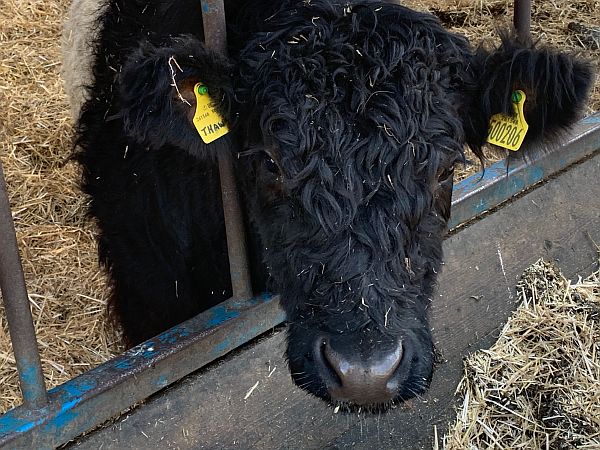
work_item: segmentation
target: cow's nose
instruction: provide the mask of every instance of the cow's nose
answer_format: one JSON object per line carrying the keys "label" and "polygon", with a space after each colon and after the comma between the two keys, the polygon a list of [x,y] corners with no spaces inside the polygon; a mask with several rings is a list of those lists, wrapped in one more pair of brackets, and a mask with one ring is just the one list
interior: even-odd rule
{"label": "cow's nose", "polygon": [[330,396],[332,400],[348,402],[358,405],[372,405],[386,403],[394,399],[398,392],[399,387],[397,377],[394,376],[402,361],[403,350],[402,343],[397,341],[387,344],[385,349],[376,346],[366,354],[358,349],[358,346],[340,345],[331,340],[322,340],[318,350],[321,354],[316,358],[318,362],[317,369],[325,382]]}

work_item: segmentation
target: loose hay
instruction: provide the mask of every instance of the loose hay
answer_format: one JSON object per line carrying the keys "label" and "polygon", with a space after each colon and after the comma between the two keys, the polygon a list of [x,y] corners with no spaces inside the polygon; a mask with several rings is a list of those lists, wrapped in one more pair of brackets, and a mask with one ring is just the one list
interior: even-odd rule
{"label": "loose hay", "polygon": [[600,270],[573,285],[563,277],[559,269],[550,263],[540,260],[525,271],[517,287],[518,296],[522,303],[503,329],[497,342],[488,350],[481,350],[465,360],[465,374],[457,389],[464,399],[456,421],[444,439],[445,449],[535,449],[600,448]]}
{"label": "loose hay", "polygon": [[[85,201],[78,188],[78,168],[69,160],[72,126],[60,76],[59,47],[62,22],[66,16],[69,0],[6,0],[0,10],[0,157],[4,165],[17,232],[47,384],[53,387],[107,360],[120,350],[116,333],[105,323],[106,279],[98,270],[92,224],[85,218]],[[533,21],[534,33],[560,46],[585,51],[594,61],[599,59],[600,51],[584,48],[593,36],[594,25],[600,22],[600,0],[535,2]],[[472,38],[493,37],[494,23],[509,23],[512,12],[510,3],[505,1],[439,0],[411,0],[403,3],[418,9],[431,9],[448,25]],[[0,413],[20,403],[20,395],[4,311],[0,308]],[[590,111],[600,108],[600,90],[597,82]],[[463,177],[479,169],[476,164],[456,176]],[[489,153],[491,160],[504,156],[503,152]],[[569,27],[570,22],[582,24],[585,28]]]}
{"label": "loose hay", "polygon": [[[119,348],[115,343],[116,337],[105,322],[106,290],[104,276],[99,272],[92,228],[85,217],[85,201],[78,187],[78,173],[76,165],[70,161],[72,129],[59,72],[59,39],[62,21],[68,5],[68,0],[57,1],[7,0],[0,9],[0,97],[2,116],[0,130],[0,154],[6,175],[10,198],[45,376],[48,387],[56,386],[112,357]],[[0,413],[20,403],[20,393],[4,310],[0,305]]]}

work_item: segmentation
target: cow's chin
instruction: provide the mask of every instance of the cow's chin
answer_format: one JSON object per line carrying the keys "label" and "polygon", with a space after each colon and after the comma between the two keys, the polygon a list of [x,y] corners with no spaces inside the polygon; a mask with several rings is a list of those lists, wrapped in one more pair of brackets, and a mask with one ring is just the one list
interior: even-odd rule
{"label": "cow's chin", "polygon": [[292,378],[295,384],[302,389],[345,411],[360,411],[382,412],[394,405],[424,393],[428,387],[433,372],[434,354],[431,333],[425,320],[420,327],[398,332],[395,336],[372,329],[364,329],[354,332],[333,334],[317,330],[306,324],[291,322],[288,332],[287,357]]}

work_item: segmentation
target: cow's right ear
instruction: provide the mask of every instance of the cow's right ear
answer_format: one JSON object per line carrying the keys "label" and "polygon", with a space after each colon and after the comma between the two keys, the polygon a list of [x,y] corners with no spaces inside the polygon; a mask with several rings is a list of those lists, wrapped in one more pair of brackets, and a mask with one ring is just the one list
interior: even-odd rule
{"label": "cow's right ear", "polygon": [[230,145],[230,136],[226,136],[211,143],[205,143],[193,123],[196,106],[196,96],[193,90],[197,83],[202,83],[217,112],[226,124],[231,124],[233,91],[232,85],[233,65],[225,58],[205,47],[203,43],[193,36],[182,36],[172,39],[165,45],[158,46],[148,43],[141,44],[124,63],[118,78],[118,89],[119,115],[123,122],[125,133],[131,138],[152,149],[169,145],[181,148],[199,158],[214,157],[219,150]]}

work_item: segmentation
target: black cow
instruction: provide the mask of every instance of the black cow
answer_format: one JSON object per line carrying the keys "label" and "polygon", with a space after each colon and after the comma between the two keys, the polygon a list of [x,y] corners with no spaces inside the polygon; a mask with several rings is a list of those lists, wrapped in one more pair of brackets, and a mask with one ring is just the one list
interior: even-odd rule
{"label": "black cow", "polygon": [[[227,3],[230,59],[215,54],[204,47],[200,1],[112,0],[100,12],[94,45],[93,77],[78,123],[77,142],[85,192],[91,197],[90,212],[99,226],[99,255],[112,280],[111,311],[132,346],[231,296],[216,153],[233,152],[247,218],[255,291],[278,291],[289,321],[287,357],[295,384],[325,400],[378,409],[424,392],[431,377],[435,353],[426,315],[442,260],[442,241],[449,217],[454,164],[463,162],[465,143],[480,157],[493,113],[513,113],[511,96],[517,88],[526,93],[525,116],[530,125],[525,144],[554,136],[577,119],[592,81],[589,64],[504,33],[497,48],[473,50],[465,38],[444,29],[434,17],[398,5],[367,0],[343,2],[323,0]],[[202,82],[233,131],[210,144],[205,144],[192,124],[195,83]]]}

